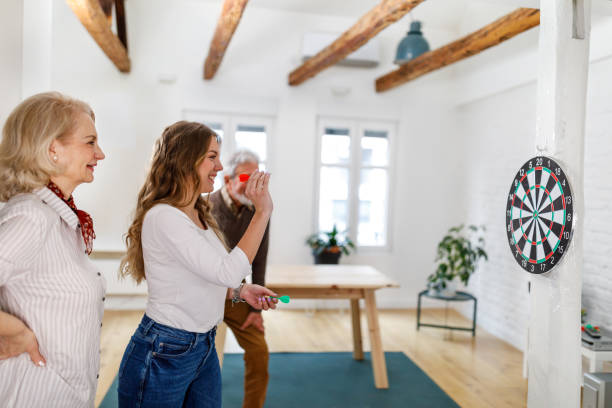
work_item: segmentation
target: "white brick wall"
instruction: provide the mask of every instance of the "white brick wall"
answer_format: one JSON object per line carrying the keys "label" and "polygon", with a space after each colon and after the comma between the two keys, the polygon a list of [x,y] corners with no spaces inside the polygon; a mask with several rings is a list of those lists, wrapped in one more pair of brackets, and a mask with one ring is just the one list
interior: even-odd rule
{"label": "white brick wall", "polygon": [[[469,288],[479,299],[478,322],[482,327],[519,348],[524,349],[529,306],[527,290],[528,274],[517,266],[510,253],[504,229],[505,202],[514,174],[528,158],[535,155],[536,83],[532,82],[459,107],[459,126],[465,139],[466,160],[470,163],[465,177],[466,183],[467,207],[466,222],[487,225],[486,242],[490,260],[483,264],[470,283]],[[606,58],[592,64],[590,70],[587,109],[585,160],[584,269],[583,302],[589,313],[589,321],[612,329],[612,268],[609,263],[612,256],[612,98],[612,58]],[[461,312],[469,316],[470,309],[465,305]]]}
{"label": "white brick wall", "polygon": [[612,56],[591,65],[587,103],[585,158],[585,210],[583,295],[582,301],[588,312],[588,321],[612,329],[612,268],[610,264],[612,257],[612,91]]}
{"label": "white brick wall", "polygon": [[478,323],[488,331],[506,340],[522,350],[524,343],[525,329],[528,317],[527,274],[520,269],[510,254],[505,231],[505,211],[507,194],[516,171],[534,153],[535,111],[535,82],[473,103],[459,109],[459,124],[465,135],[466,159],[469,164],[466,176],[465,194],[469,202],[465,222],[484,225],[488,228],[485,237],[489,261],[482,264],[470,283],[469,290],[475,294],[479,300]]}

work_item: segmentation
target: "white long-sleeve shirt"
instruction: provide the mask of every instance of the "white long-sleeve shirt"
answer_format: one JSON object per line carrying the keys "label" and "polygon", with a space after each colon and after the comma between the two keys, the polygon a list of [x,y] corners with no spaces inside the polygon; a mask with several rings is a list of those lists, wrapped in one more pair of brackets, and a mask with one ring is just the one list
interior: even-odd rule
{"label": "white long-sleeve shirt", "polygon": [[93,407],[99,366],[100,336],[105,287],[104,279],[87,257],[77,215],[60,199],[46,187],[35,192],[13,196],[0,211],[0,309],[19,318],[35,333],[41,353],[47,361],[46,367],[37,367],[27,353],[0,361],[0,407]]}
{"label": "white long-sleeve shirt", "polygon": [[223,319],[224,303],[228,288],[238,287],[243,279],[251,273],[251,266],[245,253],[237,247],[228,253],[224,246],[212,229],[202,230],[184,213],[178,209],[166,204],[157,204],[145,214],[141,234],[146,280],[148,287],[148,298],[146,314],[156,322],[192,332],[207,332]]}

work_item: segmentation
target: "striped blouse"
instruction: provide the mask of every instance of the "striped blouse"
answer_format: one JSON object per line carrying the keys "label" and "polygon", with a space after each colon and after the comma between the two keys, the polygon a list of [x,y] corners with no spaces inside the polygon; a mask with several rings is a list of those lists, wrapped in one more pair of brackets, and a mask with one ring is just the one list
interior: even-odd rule
{"label": "striped blouse", "polygon": [[5,407],[93,407],[99,366],[100,336],[105,288],[104,280],[86,254],[77,216],[64,202],[45,187],[32,193],[13,196],[0,211],[0,309],[21,319],[35,334],[42,354],[47,362],[46,367],[37,367],[30,359],[27,353],[0,362],[0,406]]}

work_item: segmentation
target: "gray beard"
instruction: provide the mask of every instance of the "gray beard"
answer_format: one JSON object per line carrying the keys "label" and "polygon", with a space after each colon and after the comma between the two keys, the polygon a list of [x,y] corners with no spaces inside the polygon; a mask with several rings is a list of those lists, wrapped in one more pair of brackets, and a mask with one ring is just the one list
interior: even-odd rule
{"label": "gray beard", "polygon": [[241,194],[234,193],[233,195],[235,199],[244,205],[251,206],[253,205],[252,201],[250,200],[245,196]]}

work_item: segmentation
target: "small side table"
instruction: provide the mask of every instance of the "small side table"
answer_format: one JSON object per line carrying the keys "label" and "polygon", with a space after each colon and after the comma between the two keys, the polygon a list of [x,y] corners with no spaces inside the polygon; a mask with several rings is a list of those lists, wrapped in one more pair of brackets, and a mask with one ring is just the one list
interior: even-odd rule
{"label": "small side table", "polygon": [[582,356],[585,356],[589,361],[589,372],[603,372],[603,365],[604,361],[612,361],[612,351],[596,351],[586,347],[583,344],[581,348],[582,352]]}
{"label": "small side table", "polygon": [[[421,327],[426,327],[443,328],[453,330],[471,331],[473,336],[475,337],[477,309],[477,300],[474,296],[467,292],[457,291],[454,295],[448,296],[437,294],[431,294],[427,289],[422,291],[418,294],[417,317],[417,331]],[[423,296],[434,299],[449,301],[473,301],[473,306],[472,327],[461,327],[444,325],[421,323],[421,299]]]}

